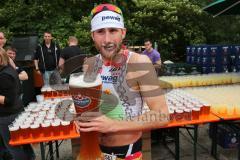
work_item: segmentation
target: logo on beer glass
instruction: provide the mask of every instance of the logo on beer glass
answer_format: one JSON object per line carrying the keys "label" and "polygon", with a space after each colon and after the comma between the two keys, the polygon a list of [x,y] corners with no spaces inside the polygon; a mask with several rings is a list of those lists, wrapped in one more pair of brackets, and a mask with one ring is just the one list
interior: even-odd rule
{"label": "logo on beer glass", "polygon": [[84,97],[80,95],[76,95],[74,96],[73,94],[72,98],[73,96],[73,101],[76,107],[82,108],[83,109],[89,106],[91,102],[91,98],[89,97]]}
{"label": "logo on beer glass", "polygon": [[71,93],[74,104],[75,108],[77,114],[80,114],[86,111],[90,111],[97,110],[99,106],[101,98],[102,86],[102,82],[101,78],[99,74],[97,76],[85,75],[82,73],[73,73],[75,74],[71,74],[69,82],[70,95]]}

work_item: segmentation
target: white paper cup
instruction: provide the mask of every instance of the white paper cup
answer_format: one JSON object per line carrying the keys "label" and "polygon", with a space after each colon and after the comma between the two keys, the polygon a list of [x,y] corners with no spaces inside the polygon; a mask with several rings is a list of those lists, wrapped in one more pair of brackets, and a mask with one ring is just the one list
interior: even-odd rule
{"label": "white paper cup", "polygon": [[40,103],[44,101],[44,96],[42,95],[36,95],[36,99],[38,103]]}

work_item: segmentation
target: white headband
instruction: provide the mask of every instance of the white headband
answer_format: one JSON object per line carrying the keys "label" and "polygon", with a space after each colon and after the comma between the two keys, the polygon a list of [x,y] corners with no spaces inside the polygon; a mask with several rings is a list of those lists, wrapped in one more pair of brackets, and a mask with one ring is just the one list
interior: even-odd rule
{"label": "white headband", "polygon": [[119,28],[123,29],[124,27],[123,17],[119,14],[112,11],[103,11],[94,16],[92,20],[91,21],[91,32],[95,31],[99,29],[106,28]]}

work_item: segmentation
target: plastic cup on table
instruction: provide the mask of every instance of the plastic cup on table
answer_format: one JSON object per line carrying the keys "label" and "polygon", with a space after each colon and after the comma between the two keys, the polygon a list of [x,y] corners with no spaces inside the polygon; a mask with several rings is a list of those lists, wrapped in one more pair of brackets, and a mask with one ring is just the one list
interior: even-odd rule
{"label": "plastic cup on table", "polygon": [[232,116],[236,113],[234,113],[235,109],[234,105],[229,105],[227,109],[227,114],[228,116]]}
{"label": "plastic cup on table", "polygon": [[46,115],[46,111],[41,111],[37,114],[40,116],[40,115],[44,115],[45,116]]}
{"label": "plastic cup on table", "polygon": [[226,104],[222,104],[219,106],[219,110],[218,111],[220,115],[226,115],[227,113],[227,105]]}
{"label": "plastic cup on table", "polygon": [[35,117],[30,117],[26,118],[26,119],[24,123],[26,124],[26,123],[30,124],[34,122],[35,121]]}
{"label": "plastic cup on table", "polygon": [[169,117],[170,121],[174,121],[175,119],[175,114],[174,109],[169,109]]}
{"label": "plastic cup on table", "polygon": [[40,137],[40,129],[39,131],[40,127],[40,124],[39,123],[35,123],[30,125],[32,136],[33,138],[37,138]]}
{"label": "plastic cup on table", "polygon": [[184,120],[189,121],[192,119],[191,114],[192,116],[191,109],[187,108],[186,108],[182,111],[184,111]]}
{"label": "plastic cup on table", "polygon": [[55,114],[51,113],[47,113],[49,114],[45,117],[50,120],[51,120],[55,118]]}
{"label": "plastic cup on table", "polygon": [[52,130],[54,136],[59,136],[60,134],[60,128],[59,130],[60,124],[60,120],[58,121],[53,121],[51,122]]}
{"label": "plastic cup on table", "polygon": [[36,95],[36,99],[38,103],[40,103],[44,101],[44,95]]}
{"label": "plastic cup on table", "polygon": [[68,121],[61,121],[61,131],[62,131],[64,135],[68,135],[70,132],[70,127],[69,129],[70,122]]}
{"label": "plastic cup on table", "polygon": [[[58,96],[58,94],[57,90],[53,89],[52,90],[52,97],[54,98]],[[55,88],[55,86],[52,87]]]}
{"label": "plastic cup on table", "polygon": [[69,86],[67,85],[63,85],[64,87],[63,92],[64,90],[63,94],[64,92],[64,96],[69,96],[70,95],[69,90]]}
{"label": "plastic cup on table", "polygon": [[25,139],[30,138],[29,130],[30,128],[30,124],[29,123],[25,123],[20,126],[21,132],[21,136]]}
{"label": "plastic cup on table", "polygon": [[210,113],[211,111],[212,113],[217,114],[218,112],[218,107],[214,104],[213,104],[210,109]]}
{"label": "plastic cup on table", "polygon": [[24,122],[26,120],[27,116],[23,115],[21,115],[15,119],[17,122]]}
{"label": "plastic cup on table", "polygon": [[183,114],[183,110],[177,109],[175,111],[175,120],[178,121],[182,121],[184,118]]}
{"label": "plastic cup on table", "polygon": [[16,141],[18,139],[19,131],[20,127],[17,125],[11,125],[9,126],[10,136],[12,141]]}
{"label": "plastic cup on table", "polygon": [[46,93],[47,91],[46,96],[48,98],[52,98],[53,97],[52,93],[52,89],[49,85],[46,89]]}
{"label": "plastic cup on table", "polygon": [[45,96],[43,97],[48,97],[47,88],[47,86],[43,86],[41,89],[41,93]]}
{"label": "plastic cup on table", "polygon": [[50,121],[46,121],[42,123],[41,124],[41,125],[44,137],[52,136],[51,135],[52,129]]}
{"label": "plastic cup on table", "polygon": [[200,108],[196,107],[195,107],[193,108],[192,109],[192,120],[199,120],[200,114]]}
{"label": "plastic cup on table", "polygon": [[234,104],[235,112],[235,114],[239,116],[240,114],[240,105],[238,105]]}
{"label": "plastic cup on table", "polygon": [[45,118],[46,117],[38,117],[36,118],[34,123],[39,123],[39,124],[43,122]]}
{"label": "plastic cup on table", "polygon": [[205,115],[209,115],[210,113],[210,104],[204,103],[203,104],[203,114]]}

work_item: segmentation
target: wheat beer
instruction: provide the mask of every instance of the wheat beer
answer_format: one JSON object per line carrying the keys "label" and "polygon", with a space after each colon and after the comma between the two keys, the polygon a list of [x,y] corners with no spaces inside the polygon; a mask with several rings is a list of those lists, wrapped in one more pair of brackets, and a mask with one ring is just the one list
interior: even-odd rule
{"label": "wheat beer", "polygon": [[[85,112],[96,111],[97,111],[101,96],[101,91],[102,83],[100,75],[92,75],[94,76],[75,73],[70,76],[69,85],[70,93],[72,97],[77,115],[81,116],[81,113]],[[80,141],[81,145],[80,150],[80,154],[78,154],[78,160],[95,160],[100,158],[101,156],[101,152],[99,148],[98,139],[98,133],[96,132],[81,132],[80,135]]]}

